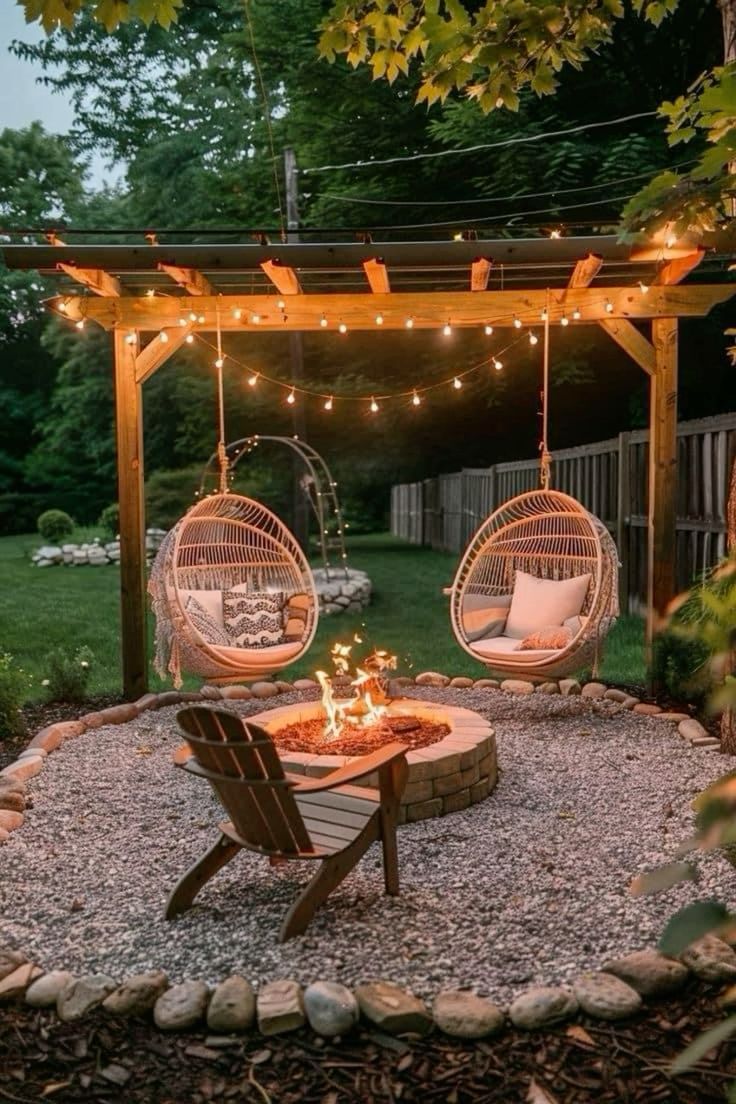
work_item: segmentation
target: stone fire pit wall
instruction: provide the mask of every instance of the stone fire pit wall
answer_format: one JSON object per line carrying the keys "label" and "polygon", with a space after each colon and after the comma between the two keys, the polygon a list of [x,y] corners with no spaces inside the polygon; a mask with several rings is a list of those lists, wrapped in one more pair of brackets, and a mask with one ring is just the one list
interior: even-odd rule
{"label": "stone fire pit wall", "polygon": [[[409,777],[402,801],[400,822],[411,822],[462,810],[486,798],[495,787],[497,780],[495,732],[483,717],[469,709],[399,698],[390,705],[393,714],[411,714],[420,718],[449,725],[450,733],[443,739],[425,748],[408,751]],[[319,777],[359,757],[330,754],[328,742],[313,753],[297,752],[279,752],[284,768],[287,772]],[[273,734],[288,725],[325,716],[321,703],[315,702],[274,708],[248,718]],[[358,786],[377,787],[377,773],[357,782]]]}

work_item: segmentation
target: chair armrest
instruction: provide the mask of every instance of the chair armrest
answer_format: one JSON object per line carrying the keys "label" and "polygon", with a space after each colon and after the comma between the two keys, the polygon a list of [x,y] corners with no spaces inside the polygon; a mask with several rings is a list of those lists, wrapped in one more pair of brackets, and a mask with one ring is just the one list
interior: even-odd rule
{"label": "chair armrest", "polygon": [[303,780],[294,786],[294,791],[296,795],[327,790],[355,781],[366,776],[387,765],[397,759],[404,757],[408,749],[406,745],[399,742],[392,742],[372,753],[336,769],[321,778],[312,778]]}
{"label": "chair armrest", "polygon": [[445,596],[451,596],[453,592],[453,586],[446,586],[442,588],[442,594]]}

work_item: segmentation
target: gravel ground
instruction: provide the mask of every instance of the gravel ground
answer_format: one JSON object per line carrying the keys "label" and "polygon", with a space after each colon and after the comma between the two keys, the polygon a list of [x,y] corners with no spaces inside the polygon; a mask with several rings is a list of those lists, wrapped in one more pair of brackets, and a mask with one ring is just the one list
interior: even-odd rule
{"label": "gravel ground", "polygon": [[[628,898],[630,877],[670,857],[691,826],[690,798],[725,769],[720,756],[688,748],[672,725],[589,702],[542,695],[520,698],[498,692],[417,690],[416,697],[474,708],[490,718],[496,729],[501,772],[498,787],[488,800],[464,812],[400,828],[401,893],[396,900],[383,896],[379,851],[374,847],[319,912],[306,935],[280,946],[275,939],[283,915],[309,876],[310,864],[293,862],[276,869],[245,850],[203,890],[192,911],[169,924],[163,918],[164,900],[179,876],[213,841],[221,812],[208,785],[173,768],[170,755],[179,742],[173,708],[145,714],[130,724],[99,729],[77,738],[51,756],[43,772],[28,784],[33,801],[25,824],[0,850],[0,944],[20,945],[46,968],[63,966],[77,972],[101,971],[120,977],[156,966],[167,970],[172,981],[199,976],[213,982],[234,971],[258,982],[288,976],[306,983],[318,977],[353,983],[381,975],[427,996],[446,985],[468,985],[503,1002],[531,984],[569,981],[582,969],[600,966],[607,956],[654,943],[670,913],[696,896],[715,896],[733,904],[733,869],[716,855],[702,860],[700,886],[685,885],[653,898]],[[245,714],[261,710],[262,703],[231,703]],[[292,694],[279,697],[278,705],[301,699]]]}

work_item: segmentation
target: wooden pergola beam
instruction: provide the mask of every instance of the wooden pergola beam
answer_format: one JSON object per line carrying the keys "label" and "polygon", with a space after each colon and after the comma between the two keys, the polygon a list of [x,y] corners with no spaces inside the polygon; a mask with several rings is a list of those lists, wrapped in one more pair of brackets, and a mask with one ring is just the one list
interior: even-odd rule
{"label": "wooden pergola beam", "polygon": [[281,264],[276,260],[263,261],[260,267],[279,292],[283,295],[293,296],[301,293],[301,288],[295,271],[291,268]]}
{"label": "wooden pergola beam", "polygon": [[158,263],[158,269],[166,274],[178,285],[184,288],[193,296],[213,296],[214,292],[207,278],[196,269],[180,267],[164,263]]}
{"label": "wooden pergola beam", "polygon": [[471,264],[471,268],[470,287],[472,292],[481,292],[486,290],[492,266],[492,262],[485,258],[476,258]]}
{"label": "wooden pergola beam", "polygon": [[118,280],[102,269],[84,269],[70,264],[59,262],[56,268],[68,275],[78,283],[86,287],[97,295],[109,298],[116,298],[122,296],[122,289]]}
{"label": "wooden pergola beam", "polygon": [[588,287],[600,270],[603,264],[603,259],[600,255],[590,252],[587,256],[577,261],[568,285],[570,289]]}
{"label": "wooden pergola beam", "polygon": [[647,596],[647,642],[650,648],[668,604],[676,594],[676,561],[677,417],[678,375],[678,323],[676,318],[663,318],[652,321],[652,334],[655,353],[655,370],[650,379],[650,426],[649,449],[648,530]]}
{"label": "wooden pergola beam", "polygon": [[599,321],[600,326],[649,376],[653,375],[655,368],[655,350],[652,344],[632,323],[625,319],[604,319]]}
{"label": "wooden pergola beam", "polygon": [[[270,296],[246,295],[199,296],[196,309],[203,320],[191,322],[193,332],[215,332],[219,318],[222,331],[249,332],[276,330],[287,331],[325,331],[320,322],[325,314],[334,327],[340,318],[351,330],[374,330],[377,311],[383,316],[382,330],[403,330],[409,317],[415,329],[432,329],[444,326],[449,319],[454,327],[477,327],[489,322],[500,328],[511,326],[515,317],[528,325],[537,324],[548,297],[552,325],[579,310],[581,322],[594,323],[621,318],[701,317],[736,293],[734,285],[654,286],[644,292],[638,287],[623,287],[508,291],[367,294],[296,295],[291,298],[287,317]],[[65,313],[73,320],[84,317],[109,329],[118,326],[128,330],[155,331],[178,328],[181,318],[188,318],[192,299],[172,297],[127,297],[88,299],[72,298],[65,301]]]}
{"label": "wooden pergola beam", "polygon": [[187,326],[179,327],[175,330],[162,332],[166,333],[168,340],[162,342],[159,337],[154,337],[136,357],[134,373],[136,384],[142,384],[156,372],[158,368],[186,342],[187,337],[192,331],[192,326],[190,322]]}
{"label": "wooden pergola beam", "polygon": [[669,261],[660,268],[654,281],[655,286],[672,286],[678,284],[695,268],[700,264],[705,255],[705,250],[699,249],[687,255]]}
{"label": "wooden pergola beam", "polygon": [[371,258],[363,262],[363,268],[370,287],[373,294],[389,294],[391,290],[389,276],[387,267],[382,259],[378,258]]}

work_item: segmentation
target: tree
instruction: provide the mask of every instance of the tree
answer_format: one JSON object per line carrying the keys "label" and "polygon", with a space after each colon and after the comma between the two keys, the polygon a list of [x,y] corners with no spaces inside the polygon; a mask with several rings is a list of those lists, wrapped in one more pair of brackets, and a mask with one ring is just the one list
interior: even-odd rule
{"label": "tree", "polygon": [[155,23],[168,28],[176,18],[178,9],[182,6],[183,0],[16,0],[17,5],[22,7],[27,23],[40,22],[46,32],[50,33],[61,28],[71,29],[80,18],[87,14],[110,32],[128,21],[141,20],[146,26]]}

